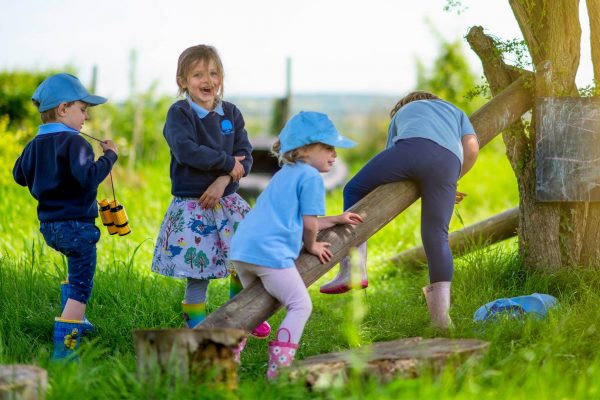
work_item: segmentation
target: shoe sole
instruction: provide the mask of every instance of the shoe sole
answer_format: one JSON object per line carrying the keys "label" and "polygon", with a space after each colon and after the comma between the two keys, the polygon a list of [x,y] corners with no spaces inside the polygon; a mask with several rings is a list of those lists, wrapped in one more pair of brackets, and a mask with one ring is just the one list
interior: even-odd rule
{"label": "shoe sole", "polygon": [[327,294],[341,294],[349,291],[353,289],[366,289],[368,286],[368,282],[364,281],[362,282],[361,282],[360,286],[356,286],[352,287],[345,285],[338,286],[331,288],[325,288],[321,287],[320,289],[320,293]]}

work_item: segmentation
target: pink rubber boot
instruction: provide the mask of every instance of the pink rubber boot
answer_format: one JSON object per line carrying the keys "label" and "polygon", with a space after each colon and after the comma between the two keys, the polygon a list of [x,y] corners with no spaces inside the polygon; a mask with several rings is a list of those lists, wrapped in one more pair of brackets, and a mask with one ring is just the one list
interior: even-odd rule
{"label": "pink rubber boot", "polygon": [[258,325],[251,333],[252,336],[258,339],[264,339],[268,338],[271,332],[271,327],[267,321],[264,321]]}
{"label": "pink rubber boot", "polygon": [[[352,289],[364,289],[368,287],[368,282],[366,266],[367,256],[367,248],[366,241],[357,247],[359,255],[358,265],[352,265],[350,256],[347,256],[340,261],[339,271],[336,277],[320,287],[320,292],[326,294],[339,294],[344,293]],[[352,268],[356,268],[359,270],[354,273],[360,273],[360,281],[352,282]]]}
{"label": "pink rubber boot", "polygon": [[[276,379],[278,375],[280,367],[286,367],[292,364],[296,354],[296,350],[298,349],[298,344],[291,343],[291,335],[288,329],[282,327],[277,333],[276,340],[269,342],[269,360],[267,373],[267,377],[270,381]],[[288,340],[284,342],[279,339],[279,337],[282,332],[287,332],[288,336]]]}
{"label": "pink rubber boot", "polygon": [[247,337],[244,337],[237,346],[237,347],[232,350],[233,358],[233,360],[236,364],[241,365],[241,353],[245,347],[247,341]]}

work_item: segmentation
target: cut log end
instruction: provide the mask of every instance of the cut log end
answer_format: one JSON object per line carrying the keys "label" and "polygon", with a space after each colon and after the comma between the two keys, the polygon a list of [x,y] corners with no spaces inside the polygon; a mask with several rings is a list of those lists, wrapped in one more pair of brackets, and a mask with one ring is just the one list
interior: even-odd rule
{"label": "cut log end", "polygon": [[309,386],[318,388],[341,384],[347,380],[351,370],[358,368],[363,374],[377,376],[383,383],[395,378],[416,378],[424,371],[439,373],[446,365],[459,365],[471,357],[481,356],[487,349],[489,344],[483,341],[468,339],[450,339],[440,338],[432,339],[410,338],[377,343],[357,349],[314,356],[295,363],[288,371],[290,378],[294,380],[304,380]]}
{"label": "cut log end", "polygon": [[44,399],[48,381],[46,370],[36,366],[20,364],[14,364],[10,365],[0,365],[0,399],[9,399],[32,400]]}
{"label": "cut log end", "polygon": [[235,388],[237,384],[237,365],[233,359],[233,350],[245,336],[245,332],[237,329],[221,328],[213,328],[211,329],[161,329],[137,330],[133,332],[137,361],[138,376],[142,379],[150,379],[155,376],[154,372],[158,370],[161,375],[170,374],[182,377],[187,381],[206,384],[208,375],[215,385],[223,385],[229,388]]}

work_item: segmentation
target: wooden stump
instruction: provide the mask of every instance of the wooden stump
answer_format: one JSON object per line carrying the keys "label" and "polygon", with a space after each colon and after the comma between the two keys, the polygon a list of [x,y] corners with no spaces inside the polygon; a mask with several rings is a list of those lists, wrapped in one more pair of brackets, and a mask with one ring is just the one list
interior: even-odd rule
{"label": "wooden stump", "polygon": [[423,371],[438,373],[447,365],[457,365],[466,361],[469,357],[480,356],[487,350],[489,343],[484,341],[469,339],[448,339],[444,338],[424,339],[418,337],[385,342],[379,342],[362,348],[313,356],[293,364],[289,371],[290,378],[294,380],[305,380],[309,386],[317,388],[326,388],[346,381],[353,365],[362,365],[363,373],[377,376],[383,383],[398,377],[409,378],[415,378]]}
{"label": "wooden stump", "polygon": [[205,384],[208,382],[234,389],[237,385],[237,365],[233,360],[233,350],[245,336],[245,332],[237,329],[223,328],[214,328],[210,329],[161,329],[137,330],[133,332],[137,361],[137,369],[139,377],[144,380],[153,378],[158,369],[159,376],[167,374],[182,377],[188,382]]}
{"label": "wooden stump", "polygon": [[11,365],[0,365],[0,400],[33,400],[44,399],[48,380],[47,375],[47,371],[37,366],[20,364],[15,364]]}

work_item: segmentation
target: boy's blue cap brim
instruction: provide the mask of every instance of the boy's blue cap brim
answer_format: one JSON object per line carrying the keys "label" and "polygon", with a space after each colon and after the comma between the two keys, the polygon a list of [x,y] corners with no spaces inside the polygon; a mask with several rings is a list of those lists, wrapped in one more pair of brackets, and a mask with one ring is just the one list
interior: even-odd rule
{"label": "boy's blue cap brim", "polygon": [[65,102],[81,101],[93,106],[105,103],[107,99],[103,97],[91,94],[87,90],[81,83],[77,77],[65,73],[61,73],[49,77],[40,84],[36,89],[31,99],[39,103],[38,111],[43,112],[52,109]]}

